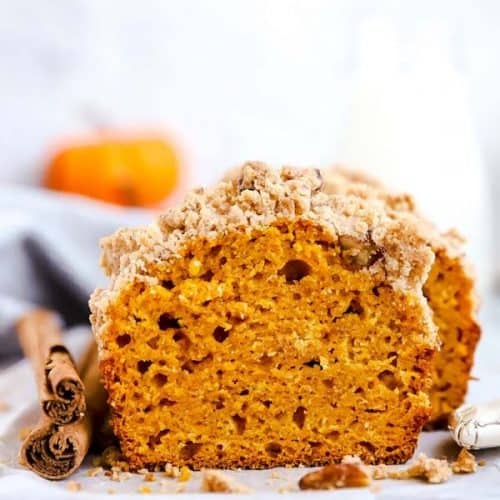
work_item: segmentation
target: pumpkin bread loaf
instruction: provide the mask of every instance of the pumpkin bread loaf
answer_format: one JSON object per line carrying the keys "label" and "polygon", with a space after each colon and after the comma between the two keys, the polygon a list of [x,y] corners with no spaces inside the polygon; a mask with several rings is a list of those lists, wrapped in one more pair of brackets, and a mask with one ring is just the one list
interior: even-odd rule
{"label": "pumpkin bread loaf", "polygon": [[377,180],[338,167],[323,171],[325,191],[334,194],[349,194],[372,200],[381,200],[389,209],[412,214],[419,220],[420,234],[428,242],[435,254],[435,261],[424,287],[424,293],[433,312],[433,318],[439,330],[441,348],[435,358],[433,369],[434,383],[430,394],[432,406],[432,427],[442,427],[447,424],[449,413],[463,403],[466,393],[476,347],[480,337],[480,329],[476,319],[477,305],[474,276],[463,250],[463,239],[454,231],[442,233],[421,215],[417,211],[412,197],[406,194],[391,194]]}
{"label": "pumpkin bread loaf", "polygon": [[273,170],[260,163],[248,163],[234,180],[222,182],[211,191],[194,190],[180,207],[169,211],[149,227],[121,230],[103,241],[102,265],[111,279],[109,288],[96,290],[91,299],[91,319],[99,350],[100,365],[113,414],[113,427],[132,469],[170,464],[194,467],[255,468],[303,464],[308,466],[338,461],[347,454],[359,455],[365,463],[401,463],[412,457],[420,431],[430,416],[429,388],[432,382],[432,357],[438,346],[437,333],[422,287],[433,264],[433,254],[407,214],[387,211],[379,204],[353,196],[324,194],[318,171]]}

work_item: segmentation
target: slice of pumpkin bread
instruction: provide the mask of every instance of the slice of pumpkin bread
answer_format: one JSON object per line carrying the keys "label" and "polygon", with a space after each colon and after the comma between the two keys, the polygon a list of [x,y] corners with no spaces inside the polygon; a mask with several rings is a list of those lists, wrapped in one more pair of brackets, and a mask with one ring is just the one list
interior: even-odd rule
{"label": "slice of pumpkin bread", "polygon": [[442,233],[419,213],[411,196],[406,194],[394,194],[387,191],[377,180],[341,168],[333,168],[323,172],[325,191],[334,194],[356,195],[365,199],[379,199],[391,210],[414,214],[419,223],[419,231],[422,237],[427,240],[435,254],[435,261],[424,287],[424,293],[433,312],[433,317],[438,329],[442,346],[434,361],[433,372],[434,383],[431,391],[432,415],[431,427],[442,427],[447,424],[449,413],[463,403],[466,394],[475,351],[480,335],[480,329],[476,319],[477,305],[474,275],[464,253],[463,246],[464,241],[456,231]]}
{"label": "slice of pumpkin bread", "polygon": [[431,414],[428,393],[432,380],[432,358],[437,346],[437,332],[422,288],[433,262],[433,254],[406,214],[388,213],[381,205],[352,196],[330,196],[321,191],[321,179],[315,171],[273,170],[260,163],[248,163],[234,180],[220,183],[212,191],[194,190],[179,208],[170,210],[149,227],[121,230],[103,241],[102,265],[111,279],[109,288],[96,290],[91,299],[91,319],[99,350],[100,365],[113,414],[113,427],[132,468],[152,467],[168,463],[193,467],[256,468],[302,464],[311,465],[338,461],[347,454],[358,455],[367,463],[401,463],[412,457],[419,433]]}

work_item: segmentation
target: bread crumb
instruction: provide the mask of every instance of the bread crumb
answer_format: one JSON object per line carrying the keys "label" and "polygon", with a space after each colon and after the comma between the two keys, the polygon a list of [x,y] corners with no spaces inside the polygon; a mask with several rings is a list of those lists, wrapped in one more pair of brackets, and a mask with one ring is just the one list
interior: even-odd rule
{"label": "bread crumb", "polygon": [[112,466],[110,471],[105,471],[105,476],[109,477],[110,480],[115,481],[121,482],[131,477],[131,473],[124,471],[122,471],[120,467],[116,466]]}
{"label": "bread crumb", "polygon": [[486,466],[487,462],[485,459],[481,459],[477,462],[480,467]]}
{"label": "bread crumb", "polygon": [[149,473],[149,470],[145,468],[142,468],[138,470],[137,473],[140,474],[144,475]]}
{"label": "bread crumb", "polygon": [[178,467],[170,464],[166,464],[164,470],[164,476],[170,478],[175,478],[179,477],[180,473],[180,471]]}
{"label": "bread crumb", "polygon": [[221,472],[213,470],[206,470],[203,474],[201,489],[202,491],[209,492],[244,493],[250,490],[245,486],[237,483],[233,481],[227,476]]}
{"label": "bread crumb", "polygon": [[372,484],[369,489],[372,493],[379,493],[382,489],[381,485],[380,484],[372,483]]}
{"label": "bread crumb", "polygon": [[82,485],[79,483],[75,481],[69,481],[66,486],[66,488],[67,490],[75,492],[83,490],[82,489]]}
{"label": "bread crumb", "polygon": [[112,495],[116,493],[116,491],[112,489],[108,489],[107,492],[108,495]]}
{"label": "bread crumb", "polygon": [[4,401],[1,401],[0,399],[0,412],[5,412],[9,410],[10,409],[10,405]]}
{"label": "bread crumb", "polygon": [[191,472],[190,469],[186,466],[182,466],[180,470],[180,472],[177,479],[178,479],[179,482],[185,482],[189,480],[191,476]]}
{"label": "bread crumb", "polygon": [[149,472],[147,472],[144,476],[144,481],[147,482],[151,482],[155,481],[155,475],[153,473]]}
{"label": "bread crumb", "polygon": [[181,493],[185,491],[186,487],[185,483],[180,485],[179,484],[175,490],[175,493]]}
{"label": "bread crumb", "polygon": [[299,485],[300,489],[330,489],[348,487],[365,487],[371,484],[371,478],[368,472],[361,463],[342,463],[328,465],[320,469],[305,475],[299,480]]}
{"label": "bread crumb", "polygon": [[478,465],[475,459],[474,455],[464,448],[462,448],[457,457],[455,461],[451,465],[453,473],[472,473],[477,471],[477,467]]}
{"label": "bread crumb", "polygon": [[277,492],[281,494],[289,493],[295,491],[296,491],[296,489],[295,485],[291,484],[287,484],[278,488]]}
{"label": "bread crumb", "polygon": [[272,471],[270,477],[273,479],[277,479],[281,478],[281,475],[276,471]]}
{"label": "bread crumb", "polygon": [[351,455],[346,455],[342,458],[341,463],[344,464],[350,464],[363,465],[363,463],[359,456]]}
{"label": "bread crumb", "polygon": [[385,465],[374,466],[372,470],[372,475],[373,479],[407,479],[416,478],[423,479],[430,483],[435,484],[446,482],[451,476],[453,472],[447,460],[431,458],[422,453],[417,458],[414,463],[405,469],[395,471],[390,469]]}
{"label": "bread crumb", "polygon": [[151,494],[152,492],[152,491],[151,487],[145,485],[142,485],[138,488],[138,492],[142,494]]}
{"label": "bread crumb", "polygon": [[100,467],[94,467],[90,469],[87,470],[86,475],[89,477],[94,477],[98,475],[103,472],[103,468],[99,466]]}
{"label": "bread crumb", "polygon": [[381,465],[376,465],[371,467],[371,473],[372,479],[379,480],[387,479],[390,478],[390,474],[395,474],[401,471],[391,471],[388,467],[388,466],[384,464],[379,464]]}

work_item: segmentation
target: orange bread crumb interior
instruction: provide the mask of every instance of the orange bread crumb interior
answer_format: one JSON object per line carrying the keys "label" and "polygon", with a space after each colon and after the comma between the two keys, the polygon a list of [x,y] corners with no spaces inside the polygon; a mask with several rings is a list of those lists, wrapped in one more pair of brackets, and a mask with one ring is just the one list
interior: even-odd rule
{"label": "orange bread crumb interior", "polygon": [[384,202],[387,209],[411,213],[417,221],[420,233],[428,242],[435,254],[435,260],[424,286],[424,293],[433,312],[433,320],[438,328],[441,347],[435,358],[433,366],[433,386],[430,392],[432,407],[432,415],[430,427],[446,427],[450,413],[464,402],[476,347],[480,337],[480,330],[477,320],[477,303],[474,277],[471,267],[464,254],[462,238],[453,230],[443,234],[433,225],[417,212],[413,199],[407,194],[393,194],[384,189],[382,185],[375,180],[358,173],[338,168],[324,172],[325,190],[332,194],[350,194],[366,199],[377,199]]}

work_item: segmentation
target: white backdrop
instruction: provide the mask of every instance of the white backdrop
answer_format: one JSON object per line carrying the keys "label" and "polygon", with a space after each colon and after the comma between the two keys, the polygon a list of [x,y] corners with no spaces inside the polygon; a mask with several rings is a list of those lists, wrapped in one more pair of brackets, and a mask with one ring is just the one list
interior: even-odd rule
{"label": "white backdrop", "polygon": [[[341,157],[347,124],[352,114],[351,103],[360,68],[361,27],[370,19],[381,19],[393,27],[403,69],[415,62],[415,45],[425,43],[425,26],[431,22],[443,36],[449,60],[467,84],[470,124],[489,176],[488,187],[494,186],[500,160],[500,142],[497,138],[500,115],[500,2],[493,0],[390,1],[353,0],[0,0],[0,181],[37,183],[48,146],[57,138],[107,125],[132,126],[166,126],[182,145],[192,171],[191,184],[213,183],[229,166],[247,159],[261,159],[276,163],[327,165]],[[455,200],[465,200],[461,211],[476,210],[466,225],[491,233],[486,207],[476,207],[489,196],[478,187],[471,200],[463,190],[455,192]],[[450,186],[472,170],[458,162],[450,180]],[[426,172],[414,172],[423,193]],[[465,179],[462,186],[475,185],[480,181]],[[476,261],[488,261],[487,255],[476,255]],[[450,177],[443,174],[440,185]]]}
{"label": "white backdrop", "polygon": [[434,18],[451,32],[454,57],[460,70],[470,78],[474,115],[488,164],[493,166],[500,156],[496,124],[500,116],[500,74],[499,69],[500,31],[500,3],[494,0],[446,1],[225,0],[1,0],[0,31],[0,146],[0,178],[28,179],[52,138],[86,128],[100,122],[127,125],[161,123],[175,132],[185,147],[202,183],[211,180],[213,174],[242,159],[256,158],[297,163],[328,162],[335,158],[356,67],[359,23],[374,14],[394,20],[403,44],[410,41],[423,22]]}

